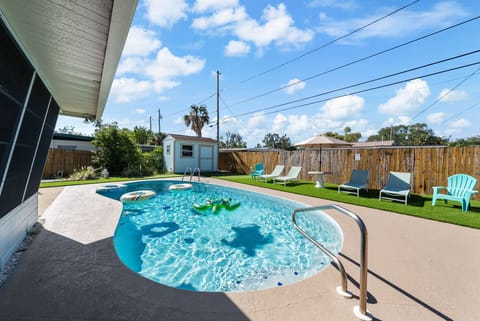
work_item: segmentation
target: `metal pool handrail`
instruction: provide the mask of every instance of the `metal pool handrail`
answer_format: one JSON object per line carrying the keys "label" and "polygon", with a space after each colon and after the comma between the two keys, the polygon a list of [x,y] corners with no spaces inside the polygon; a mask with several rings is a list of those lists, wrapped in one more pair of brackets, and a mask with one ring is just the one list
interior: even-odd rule
{"label": "metal pool handrail", "polygon": [[191,183],[192,179],[196,172],[198,172],[197,177],[198,175],[198,181],[200,181],[200,168],[196,167],[198,168],[194,168],[192,174],[191,172],[190,181]]}
{"label": "metal pool handrail", "polygon": [[[185,177],[188,174],[186,173],[191,173],[189,174],[193,175],[193,172],[191,167],[187,167],[189,168],[186,168],[183,175],[181,180],[183,181]],[[190,177],[190,182],[191,180],[191,175]]]}
{"label": "metal pool handrail", "polygon": [[334,204],[296,209],[292,215],[292,221],[295,228],[311,242],[328,256],[337,266],[341,275],[341,286],[337,287],[337,292],[346,297],[352,297],[352,295],[347,289],[347,278],[345,270],[343,266],[337,257],[297,225],[296,220],[296,215],[298,212],[319,211],[331,209],[334,209],[351,218],[357,223],[360,231],[360,284],[359,305],[353,308],[353,312],[359,319],[368,321],[372,320],[371,314],[367,312],[367,294],[368,252],[368,235],[366,227],[361,218],[356,214],[340,206]]}

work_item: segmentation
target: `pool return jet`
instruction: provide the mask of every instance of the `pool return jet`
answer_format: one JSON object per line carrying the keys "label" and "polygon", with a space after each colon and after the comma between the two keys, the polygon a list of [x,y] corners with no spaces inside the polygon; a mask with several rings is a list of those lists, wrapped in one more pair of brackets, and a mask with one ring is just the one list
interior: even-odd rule
{"label": "pool return jet", "polygon": [[296,218],[297,213],[301,212],[318,211],[322,211],[332,209],[337,211],[353,219],[358,225],[360,232],[360,282],[359,305],[354,307],[353,310],[355,316],[361,320],[370,321],[374,319],[371,314],[367,309],[367,282],[368,264],[367,260],[368,252],[368,235],[366,227],[361,218],[356,214],[340,206],[333,204],[329,205],[319,206],[297,209],[292,213],[292,221],[294,226],[298,231],[331,259],[337,267],[341,275],[341,286],[336,287],[337,293],[347,298],[352,298],[352,293],[347,290],[347,275],[343,266],[337,256],[330,251],[324,246],[314,239],[301,228],[297,225]]}

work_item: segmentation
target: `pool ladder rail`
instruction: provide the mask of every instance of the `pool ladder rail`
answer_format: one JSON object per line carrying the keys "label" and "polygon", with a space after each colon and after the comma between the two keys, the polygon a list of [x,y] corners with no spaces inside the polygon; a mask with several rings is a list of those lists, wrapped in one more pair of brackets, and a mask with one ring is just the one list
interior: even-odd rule
{"label": "pool ladder rail", "polygon": [[190,175],[189,181],[191,182],[194,175],[197,173],[198,179],[198,181],[200,181],[200,177],[201,173],[200,172],[200,168],[194,168],[193,171],[191,167],[187,168],[186,168],[181,180],[184,181],[185,176],[187,176],[187,174],[191,174]]}
{"label": "pool ladder rail", "polygon": [[336,210],[345,215],[353,219],[358,225],[360,232],[360,282],[359,305],[354,307],[353,310],[355,316],[361,320],[370,321],[373,319],[369,311],[367,311],[367,293],[368,251],[368,235],[366,227],[361,218],[356,214],[340,206],[333,204],[327,205],[296,209],[292,215],[292,221],[295,228],[306,238],[329,257],[337,267],[341,275],[341,285],[336,288],[337,293],[347,298],[352,298],[352,293],[347,290],[347,275],[343,265],[335,254],[330,251],[324,246],[312,237],[296,224],[296,214],[300,212],[317,211],[332,209]]}

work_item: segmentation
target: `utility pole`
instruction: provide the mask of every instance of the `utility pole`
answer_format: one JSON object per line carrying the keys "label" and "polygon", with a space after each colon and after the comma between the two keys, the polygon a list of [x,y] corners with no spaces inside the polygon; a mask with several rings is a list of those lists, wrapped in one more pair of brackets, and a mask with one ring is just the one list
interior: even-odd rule
{"label": "utility pole", "polygon": [[220,122],[219,115],[219,94],[220,96],[219,89],[219,78],[221,74],[218,70],[216,71],[217,77],[217,102],[216,100],[217,108],[217,134],[216,139],[217,137],[217,142],[219,142],[219,126]]}
{"label": "utility pole", "polygon": [[160,135],[161,131],[161,119],[164,117],[161,114],[160,109],[158,109],[158,132]]}
{"label": "utility pole", "polygon": [[149,127],[151,133],[152,130],[152,116],[149,116]]}

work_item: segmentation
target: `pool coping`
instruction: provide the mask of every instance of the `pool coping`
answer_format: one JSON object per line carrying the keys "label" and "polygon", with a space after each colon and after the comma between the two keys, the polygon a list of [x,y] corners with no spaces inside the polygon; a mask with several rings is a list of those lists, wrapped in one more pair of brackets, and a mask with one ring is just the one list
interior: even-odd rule
{"label": "pool coping", "polygon": [[[312,278],[287,286],[258,291],[231,293],[206,293],[186,291],[170,288],[143,278],[127,269],[118,259],[113,249],[112,238],[121,210],[121,203],[96,194],[95,190],[98,184],[64,187],[41,216],[42,227],[15,270],[0,290],[0,319],[15,320],[270,320],[357,320],[351,309],[358,304],[358,298],[344,299],[334,291],[340,281],[338,272],[332,265]],[[369,309],[376,319],[387,320],[480,320],[480,314],[475,303],[480,294],[480,277],[477,268],[480,264],[480,257],[474,254],[480,241],[480,231],[468,228],[367,208],[209,178],[202,178],[203,182],[239,188],[290,199],[312,206],[336,203],[360,215],[365,222],[369,231],[369,273],[368,277]],[[340,257],[349,275],[349,289],[358,297],[359,261],[358,234],[355,224],[340,216],[335,216],[344,230],[344,246]]]}

